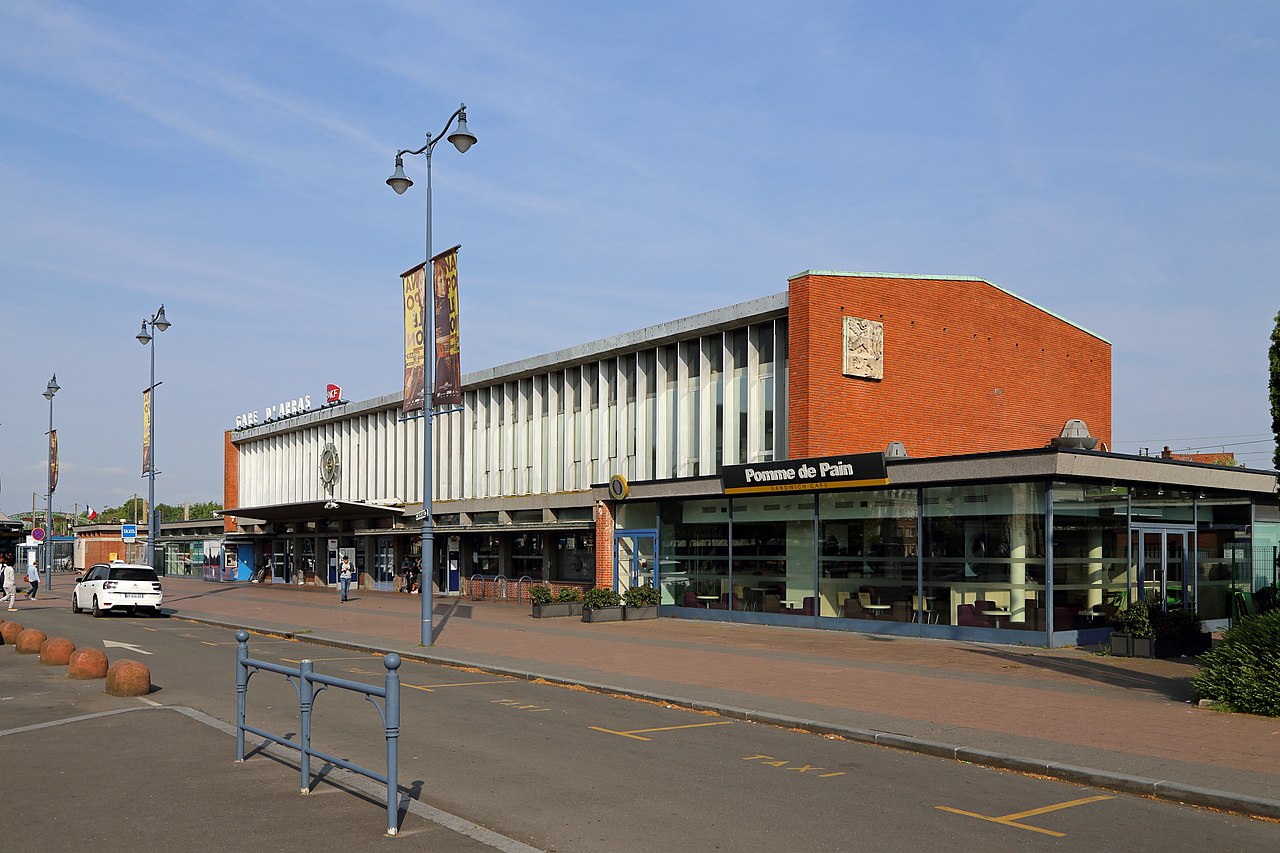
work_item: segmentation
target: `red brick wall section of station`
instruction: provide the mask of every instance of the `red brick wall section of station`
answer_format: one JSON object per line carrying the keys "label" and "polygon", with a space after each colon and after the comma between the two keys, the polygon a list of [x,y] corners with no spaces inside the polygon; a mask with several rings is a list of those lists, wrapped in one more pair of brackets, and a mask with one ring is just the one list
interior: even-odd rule
{"label": "red brick wall section of station", "polygon": [[[881,451],[893,440],[902,441],[912,458],[1044,447],[1069,418],[1083,418],[1093,436],[1111,444],[1111,348],[1109,343],[984,281],[805,274],[789,283],[789,455],[794,458]],[[884,323],[883,380],[843,376],[843,319],[846,315]]]}
{"label": "red brick wall section of station", "polygon": [[[239,503],[238,493],[239,479],[239,453],[238,448],[231,440],[232,431],[224,431],[224,493],[223,508],[229,509],[238,507]],[[238,528],[236,521],[233,516],[223,516],[224,532],[236,532]]]}
{"label": "red brick wall section of station", "polygon": [[595,509],[595,586],[601,588],[614,589],[613,554],[613,539],[615,520],[612,503],[598,502]]}

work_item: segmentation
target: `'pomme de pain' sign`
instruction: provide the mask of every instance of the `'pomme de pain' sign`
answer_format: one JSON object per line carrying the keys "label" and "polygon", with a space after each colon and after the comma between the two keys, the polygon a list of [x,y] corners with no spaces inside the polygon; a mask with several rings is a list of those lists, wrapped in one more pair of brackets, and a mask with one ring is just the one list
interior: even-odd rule
{"label": "'pomme de pain' sign", "polygon": [[885,485],[889,482],[883,452],[801,459],[728,466],[722,467],[722,480],[725,493],[734,494],[803,491]]}

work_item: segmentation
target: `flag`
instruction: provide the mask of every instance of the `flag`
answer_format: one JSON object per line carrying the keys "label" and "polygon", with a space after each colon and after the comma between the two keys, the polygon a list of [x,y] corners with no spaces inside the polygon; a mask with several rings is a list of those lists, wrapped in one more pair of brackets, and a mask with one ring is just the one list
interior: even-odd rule
{"label": "flag", "polygon": [[91,506],[87,506],[87,510],[86,514],[89,520],[92,521],[96,520],[98,513]]}

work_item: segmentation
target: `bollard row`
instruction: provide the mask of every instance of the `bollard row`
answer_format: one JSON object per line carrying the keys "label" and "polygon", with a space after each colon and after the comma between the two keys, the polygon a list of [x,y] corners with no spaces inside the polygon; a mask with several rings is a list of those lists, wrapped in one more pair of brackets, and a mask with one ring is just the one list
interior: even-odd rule
{"label": "bollard row", "polygon": [[146,695],[152,691],[150,672],[146,665],[136,660],[122,659],[110,664],[105,653],[95,648],[77,648],[71,640],[60,637],[49,637],[39,629],[25,627],[19,623],[0,619],[0,645],[12,646],[16,653],[38,655],[40,664],[47,666],[67,666],[67,678],[79,680],[105,679],[105,692],[111,695],[125,697]]}

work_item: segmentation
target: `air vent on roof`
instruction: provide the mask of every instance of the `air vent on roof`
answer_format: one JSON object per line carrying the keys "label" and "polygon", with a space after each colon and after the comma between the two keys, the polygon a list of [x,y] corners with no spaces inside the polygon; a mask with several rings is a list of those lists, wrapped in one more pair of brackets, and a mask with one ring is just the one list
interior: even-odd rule
{"label": "air vent on roof", "polygon": [[889,459],[908,458],[909,456],[904,444],[899,441],[891,441],[887,446],[885,452],[885,457]]}
{"label": "air vent on roof", "polygon": [[1060,447],[1090,450],[1095,449],[1098,443],[1098,439],[1090,435],[1087,426],[1083,420],[1077,419],[1069,419],[1065,424],[1059,436],[1053,438],[1050,443],[1055,446]]}

